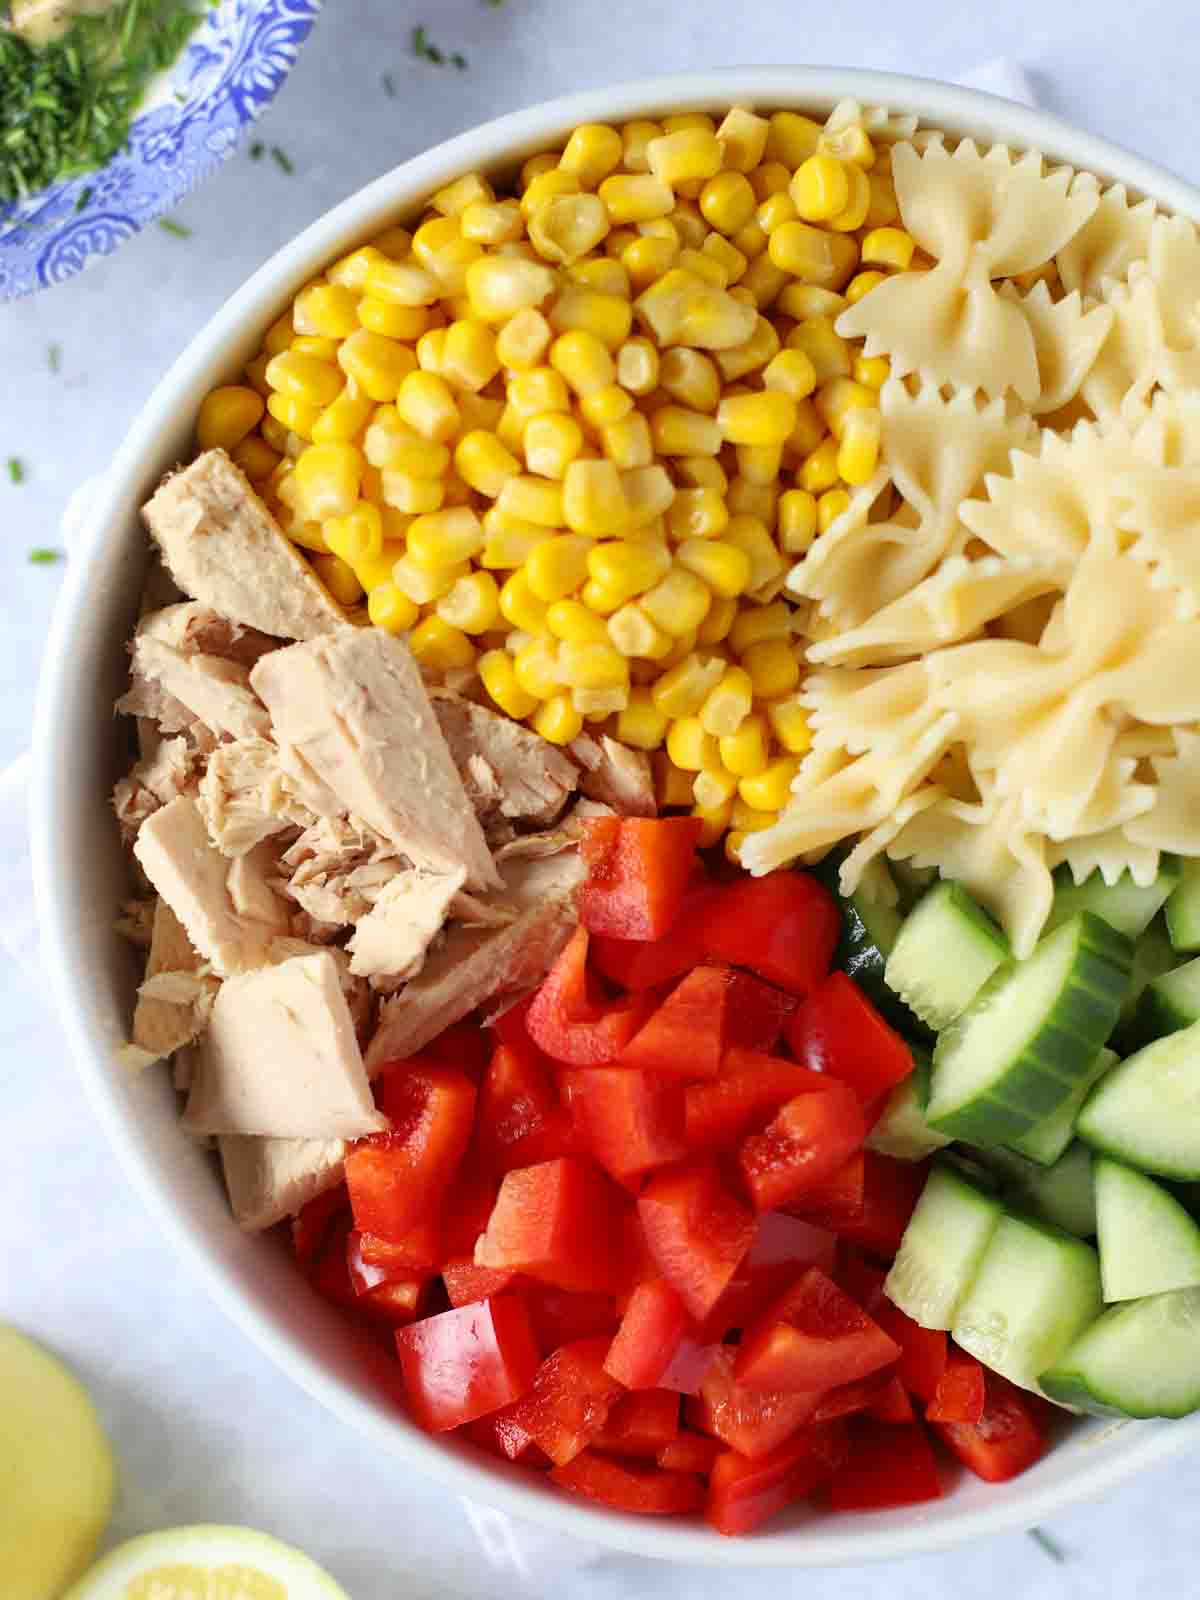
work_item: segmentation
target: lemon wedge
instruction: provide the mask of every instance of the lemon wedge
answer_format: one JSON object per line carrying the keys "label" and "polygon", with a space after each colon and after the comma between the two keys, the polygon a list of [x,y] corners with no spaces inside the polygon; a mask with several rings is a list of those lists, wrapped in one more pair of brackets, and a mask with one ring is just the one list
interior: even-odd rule
{"label": "lemon wedge", "polygon": [[92,1559],[111,1512],[114,1489],[114,1467],[111,1449],[86,1389],[56,1358],[13,1328],[0,1323],[0,1594],[7,1600],[54,1600]]}
{"label": "lemon wedge", "polygon": [[63,1600],[350,1600],[343,1589],[307,1556],[260,1532],[233,1526],[197,1525],[158,1532],[129,1541],[107,1556],[65,1596]]}

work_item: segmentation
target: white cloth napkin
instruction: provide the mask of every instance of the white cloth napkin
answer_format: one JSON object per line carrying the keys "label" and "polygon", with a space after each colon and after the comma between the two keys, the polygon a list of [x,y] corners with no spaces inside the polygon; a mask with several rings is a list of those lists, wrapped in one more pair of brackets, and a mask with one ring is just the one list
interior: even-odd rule
{"label": "white cloth napkin", "polygon": [[[28,787],[31,762],[26,752],[0,774],[0,946],[36,982],[39,969],[38,939],[28,835]],[[530,1589],[540,1593],[548,1579],[592,1564],[605,1553],[603,1547],[583,1540],[565,1537],[464,1498],[459,1503],[488,1563]],[[1036,103],[1030,82],[1021,66],[1005,58],[983,64],[955,80],[961,84],[1028,105]],[[85,534],[99,479],[94,477],[81,484],[72,495],[62,516],[61,535],[68,552]]]}

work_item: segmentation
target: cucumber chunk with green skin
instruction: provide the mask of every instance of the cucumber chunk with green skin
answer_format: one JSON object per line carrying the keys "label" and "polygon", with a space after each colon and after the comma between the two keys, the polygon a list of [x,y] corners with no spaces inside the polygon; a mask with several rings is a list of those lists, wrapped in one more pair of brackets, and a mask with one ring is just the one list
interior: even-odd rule
{"label": "cucumber chunk with green skin", "polygon": [[1181,880],[1173,890],[1166,904],[1166,925],[1173,948],[1179,953],[1192,953],[1200,951],[1200,860],[1188,860],[1183,863]]}
{"label": "cucumber chunk with green skin", "polygon": [[1131,1033],[1139,1045],[1181,1030],[1200,1020],[1200,957],[1157,976],[1148,983],[1138,1001],[1131,1025]]}
{"label": "cucumber chunk with green skin", "polygon": [[996,1149],[979,1152],[980,1160],[991,1167],[1000,1180],[1003,1199],[1010,1208],[1030,1215],[1076,1236],[1087,1239],[1094,1236],[1097,1228],[1096,1205],[1091,1152],[1087,1145],[1076,1141],[1053,1166],[1041,1166],[1008,1149]]}
{"label": "cucumber chunk with green skin", "polygon": [[917,1046],[913,1046],[914,1071],[892,1089],[883,1111],[866,1141],[867,1148],[900,1160],[919,1161],[945,1147],[950,1141],[948,1137],[930,1128],[925,1117],[931,1078],[931,1063],[928,1055]]}
{"label": "cucumber chunk with green skin", "polygon": [[842,916],[841,934],[832,961],[832,967],[849,975],[894,1028],[908,1036],[927,1036],[925,1026],[886,984],[884,975],[887,960],[904,918],[895,901],[896,890],[885,862],[877,858],[869,864],[856,891],[848,897],[840,892],[839,869],[846,852],[833,852],[814,870],[837,900]]}
{"label": "cucumber chunk with green skin", "polygon": [[1136,1299],[1200,1285],[1200,1228],[1177,1199],[1155,1180],[1107,1157],[1096,1156],[1094,1165],[1098,1241],[1104,1300],[1109,1303]]}
{"label": "cucumber chunk with green skin", "polygon": [[1132,955],[1131,941],[1086,911],[1042,940],[1028,961],[1002,966],[964,1013],[938,1038],[928,1121],[938,1131],[985,1147],[1012,1143],[1063,1105],[1087,1074],[1115,1024],[1128,979]]}
{"label": "cucumber chunk with green skin", "polygon": [[922,1327],[946,1330],[953,1325],[960,1305],[968,1293],[1004,1210],[997,1198],[982,1191],[949,1166],[943,1163],[934,1166],[903,1236],[897,1255],[885,1283],[885,1294]]}
{"label": "cucumber chunk with green skin", "polygon": [[1101,1415],[1178,1418],[1200,1409],[1200,1289],[1184,1289],[1114,1306],[1093,1323],[1039,1380],[1044,1393],[1061,1404]]}
{"label": "cucumber chunk with green skin", "polygon": [[1067,867],[1060,867],[1055,874],[1055,894],[1044,932],[1050,932],[1083,911],[1091,912],[1128,937],[1136,938],[1144,932],[1180,882],[1183,868],[1178,858],[1163,854],[1155,881],[1147,886],[1137,885],[1126,870],[1112,885],[1106,883],[1097,868],[1081,885],[1074,882]]}
{"label": "cucumber chunk with green skin", "polygon": [[1053,1365],[1103,1310],[1098,1253],[1083,1241],[1041,1222],[1007,1214],[1000,1219],[969,1292],[960,1307],[952,1329],[954,1341],[988,1367],[1022,1387],[1037,1391],[1039,1376]]}
{"label": "cucumber chunk with green skin", "polygon": [[1080,1110],[1092,1086],[1116,1065],[1119,1059],[1113,1051],[1103,1048],[1069,1097],[1048,1117],[1041,1120],[1012,1143],[1012,1150],[1047,1169],[1058,1162],[1071,1143]]}
{"label": "cucumber chunk with green skin", "polygon": [[944,1028],[966,1009],[977,993],[1010,954],[1007,939],[992,918],[957,883],[942,882],[928,892],[902,924],[886,963],[885,979],[889,987],[935,1032]]}
{"label": "cucumber chunk with green skin", "polygon": [[1199,1022],[1148,1045],[1118,1065],[1096,1085],[1085,1102],[1076,1125],[1077,1135],[1098,1151],[1153,1175],[1187,1181],[1200,1180],[1200,1026]]}
{"label": "cucumber chunk with green skin", "polygon": [[1117,1026],[1110,1042],[1121,1056],[1130,1054],[1147,1041],[1136,1036],[1135,1023],[1138,1004],[1149,982],[1180,965],[1177,954],[1172,946],[1162,917],[1154,921],[1136,941],[1130,978]]}

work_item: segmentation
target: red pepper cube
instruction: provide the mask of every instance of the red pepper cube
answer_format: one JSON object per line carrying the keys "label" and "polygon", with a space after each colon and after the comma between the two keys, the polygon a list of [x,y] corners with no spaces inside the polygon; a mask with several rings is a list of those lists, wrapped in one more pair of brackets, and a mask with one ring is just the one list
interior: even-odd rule
{"label": "red pepper cube", "polygon": [[428,1315],[432,1297],[433,1280],[427,1278],[402,1281],[386,1281],[358,1296],[357,1307],[372,1318],[394,1327],[401,1327]]}
{"label": "red pepper cube", "polygon": [[630,1455],[656,1460],[659,1451],[677,1435],[679,1427],[680,1396],[676,1393],[660,1389],[654,1389],[624,1395],[615,1402],[602,1429],[593,1442],[595,1449],[619,1455]]}
{"label": "red pepper cube", "polygon": [[500,1409],[523,1396],[533,1383],[540,1359],[526,1305],[518,1294],[508,1294],[426,1318],[396,1332],[396,1343],[411,1410],[418,1423],[429,1432],[446,1431]]}
{"label": "red pepper cube", "polygon": [[305,1275],[312,1286],[324,1299],[345,1309],[358,1310],[358,1294],[350,1274],[348,1242],[351,1232],[351,1217],[347,1214],[338,1216],[332,1224],[325,1243],[316,1257],[302,1265]]}
{"label": "red pepper cube", "polygon": [[923,1328],[889,1300],[882,1298],[870,1314],[901,1350],[898,1374],[907,1390],[925,1404],[931,1401],[946,1370],[948,1357],[948,1339],[944,1331]]}
{"label": "red pepper cube", "polygon": [[611,1181],[594,1166],[574,1159],[564,1158],[506,1174],[486,1230],[478,1244],[475,1259],[479,1266],[516,1270],[565,1290],[610,1293],[618,1285],[621,1273],[623,1208],[625,1203]]}
{"label": "red pepper cube", "polygon": [[461,1070],[476,1086],[481,1082],[490,1059],[492,1042],[489,1033],[476,1022],[465,1020],[451,1025],[423,1048],[423,1055],[437,1062]]}
{"label": "red pepper cube", "polygon": [[495,1269],[476,1266],[472,1259],[460,1259],[444,1263],[441,1275],[451,1307],[459,1307],[497,1296],[508,1290],[525,1287],[521,1274],[513,1269]]}
{"label": "red pepper cube", "polygon": [[779,1511],[829,1480],[846,1459],[850,1446],[844,1425],[836,1421],[802,1428],[794,1437],[771,1451],[752,1459],[728,1449],[716,1458],[710,1472],[705,1518],[719,1533],[732,1536],[748,1533]]}
{"label": "red pepper cube", "polygon": [[868,1414],[877,1420],[894,1425],[910,1424],[915,1421],[916,1417],[908,1392],[898,1376],[892,1376],[867,1408]]}
{"label": "red pepper cube", "polygon": [[762,1129],[783,1105],[800,1093],[827,1089],[829,1080],[804,1070],[786,1058],[737,1047],[727,1049],[717,1078],[689,1085],[685,1091],[685,1122],[687,1142],[693,1150],[733,1150],[746,1135]]}
{"label": "red pepper cube", "polygon": [[639,1462],[617,1460],[589,1450],[575,1457],[566,1465],[553,1467],[550,1478],[562,1488],[623,1512],[645,1515],[683,1515],[698,1510],[704,1502],[705,1488],[701,1478],[693,1474],[666,1470]]}
{"label": "red pepper cube", "polygon": [[658,1380],[658,1387],[687,1396],[698,1396],[705,1379],[726,1348],[720,1343],[707,1340],[689,1331],[684,1336],[669,1364]]}
{"label": "red pepper cube", "polygon": [[684,1338],[692,1326],[684,1305],[674,1290],[662,1279],[638,1285],[632,1292],[618,1331],[603,1363],[607,1371],[630,1390],[650,1390],[656,1387],[678,1353]]}
{"label": "red pepper cube", "polygon": [[410,1252],[405,1246],[395,1247],[376,1236],[362,1234],[355,1230],[347,1235],[346,1246],[347,1264],[355,1290],[361,1296],[383,1284],[427,1281],[433,1274],[433,1266],[423,1262],[414,1266]]}
{"label": "red pepper cube", "polygon": [[763,1132],[744,1139],[738,1155],[742,1176],[757,1211],[766,1211],[790,1205],[808,1190],[837,1171],[861,1146],[867,1130],[857,1099],[847,1087],[830,1080],[820,1092],[801,1093],[786,1104]]}
{"label": "red pepper cube", "polygon": [[710,1436],[698,1433],[681,1427],[675,1438],[661,1448],[657,1457],[659,1466],[671,1470],[694,1472],[707,1477],[715,1460],[724,1452],[721,1443]]}
{"label": "red pepper cube", "polygon": [[927,1422],[958,1423],[975,1426],[982,1421],[986,1403],[986,1382],[984,1368],[977,1360],[956,1346],[950,1345],[946,1368],[938,1382],[925,1414]]}
{"label": "red pepper cube", "polygon": [[345,1171],[356,1228],[385,1238],[403,1239],[414,1224],[436,1212],[459,1167],[473,1132],[476,1088],[462,1072],[416,1057],[387,1067],[377,1087],[378,1102],[392,1124],[390,1131],[359,1141],[347,1154]]}
{"label": "red pepper cube", "polygon": [[799,1003],[796,996],[778,988],[747,972],[733,971],[731,977],[726,1009],[724,1043],[727,1048],[770,1053],[778,1043]]}
{"label": "red pepper cube", "polygon": [[583,926],[596,933],[632,941],[653,941],[667,934],[678,917],[695,864],[695,851],[703,827],[698,818],[675,817],[655,819],[631,818],[599,818],[586,821],[580,849],[590,874],[578,892],[577,903]]}
{"label": "red pepper cube", "polygon": [[1002,1482],[1018,1475],[1036,1462],[1045,1451],[1045,1439],[1034,1397],[1020,1390],[999,1375],[989,1371],[985,1375],[985,1403],[981,1417],[977,1423],[941,1422],[934,1424],[935,1435],[977,1476],[989,1482]]}
{"label": "red pepper cube", "polygon": [[832,1274],[837,1244],[832,1233],[777,1211],[760,1216],[754,1241],[736,1273],[700,1329],[701,1337],[720,1341],[732,1329],[746,1330],[790,1286],[804,1268],[815,1265]]}
{"label": "red pepper cube", "polygon": [[904,1161],[865,1149],[860,1152],[859,1196],[853,1199],[848,1192],[842,1198],[832,1193],[808,1191],[790,1208],[834,1230],[844,1242],[889,1262],[894,1256],[925,1184],[930,1164]]}
{"label": "red pepper cube", "polygon": [[804,999],[792,1018],[788,1030],[789,1044],[798,1063],[812,1070],[827,1073],[851,1086],[865,1105],[872,1102],[912,1074],[913,1060],[909,1046],[886,1022],[849,976],[842,972],[833,972]]}
{"label": "red pepper cube", "polygon": [[541,1129],[558,1107],[557,1092],[540,1054],[530,1040],[523,1045],[499,1045],[493,1053],[480,1087],[477,1118],[479,1149],[482,1159],[491,1166],[501,1168],[510,1149]]}
{"label": "red pepper cube", "polygon": [[554,1061],[569,1065],[588,1066],[602,1065],[614,1061],[641,1027],[654,1006],[649,996],[631,997],[619,1002],[600,1003],[589,994],[587,969],[588,931],[582,927],[577,929],[546,976],[530,1004],[525,1023],[532,1041]]}
{"label": "red pepper cube", "polygon": [[614,1295],[591,1292],[573,1292],[542,1283],[530,1282],[524,1292],[538,1344],[544,1354],[549,1354],[560,1345],[598,1336],[612,1337],[618,1325],[618,1317]]}
{"label": "red pepper cube", "polygon": [[927,1437],[919,1424],[902,1427],[857,1418],[851,1425],[851,1449],[847,1460],[834,1474],[829,1486],[829,1505],[836,1511],[877,1510],[940,1499],[942,1489],[935,1459]]}
{"label": "red pepper cube", "polygon": [[392,1239],[369,1233],[356,1234],[363,1260],[373,1266],[388,1269],[394,1278],[432,1275],[438,1270],[443,1259],[442,1234],[439,1219],[430,1217],[414,1224],[403,1237]]}
{"label": "red pepper cube", "polygon": [[869,1377],[831,1389],[822,1396],[814,1416],[814,1421],[823,1422],[867,1411],[875,1404],[890,1386],[892,1374],[886,1369]]}
{"label": "red pepper cube", "polygon": [[618,1066],[607,1068],[581,1068],[563,1072],[560,1077],[569,1098],[571,1114],[580,1138],[596,1160],[622,1184],[654,1169],[679,1161],[685,1155],[683,1087],[671,1078]]}
{"label": "red pepper cube", "polygon": [[715,1077],[719,1071],[727,1022],[727,1008],[734,974],[724,967],[699,966],[686,974],[621,1053],[620,1066],[692,1080]]}
{"label": "red pepper cube", "polygon": [[648,1247],[664,1279],[676,1290],[690,1316],[702,1322],[724,1292],[753,1241],[755,1228],[753,1216],[724,1185],[715,1165],[705,1164],[681,1169],[654,1177],[638,1198],[637,1206]]}
{"label": "red pepper cube", "polygon": [[733,1372],[738,1382],[748,1387],[786,1392],[826,1390],[861,1379],[899,1360],[901,1348],[818,1267],[807,1268],[790,1288],[744,1336],[738,1348]]}
{"label": "red pepper cube", "polygon": [[809,1188],[785,1209],[788,1214],[838,1235],[862,1219],[865,1208],[866,1184],[866,1151],[859,1149],[836,1171]]}
{"label": "red pepper cube", "polygon": [[813,1420],[820,1398],[818,1393],[786,1393],[750,1389],[737,1383],[733,1374],[735,1350],[724,1345],[718,1349],[700,1386],[699,1395],[685,1400],[685,1420],[702,1431],[711,1434],[742,1455],[754,1458],[767,1454],[792,1436],[799,1428]]}
{"label": "red pepper cube", "polygon": [[526,1394],[514,1409],[514,1419],[527,1430],[556,1465],[564,1465],[589,1445],[601,1431],[614,1404],[624,1392],[621,1385],[605,1371],[602,1363],[610,1342],[604,1336],[563,1345],[541,1363]]}
{"label": "red pepper cube", "polygon": [[499,1191],[499,1179],[479,1163],[477,1143],[473,1142],[464,1159],[456,1179],[443,1200],[439,1218],[443,1261],[473,1255],[476,1242],[486,1227]]}
{"label": "red pepper cube", "polygon": [[293,1249],[298,1260],[303,1263],[314,1261],[322,1254],[328,1242],[335,1223],[348,1217],[350,1208],[349,1197],[344,1183],[333,1188],[307,1202],[293,1220],[291,1226]]}
{"label": "red pepper cube", "polygon": [[544,1459],[531,1434],[513,1419],[513,1406],[509,1406],[466,1425],[465,1434],[475,1443],[506,1460],[532,1462],[531,1458],[535,1455]]}
{"label": "red pepper cube", "polygon": [[817,987],[828,972],[841,931],[841,917],[832,895],[809,873],[784,870],[758,878],[739,877],[725,887],[705,910],[705,941],[710,955],[749,969],[788,993],[803,997]]}

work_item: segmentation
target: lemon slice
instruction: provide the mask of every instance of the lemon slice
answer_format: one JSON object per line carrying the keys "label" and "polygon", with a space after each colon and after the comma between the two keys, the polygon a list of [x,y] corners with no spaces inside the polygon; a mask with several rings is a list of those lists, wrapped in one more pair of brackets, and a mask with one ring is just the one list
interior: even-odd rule
{"label": "lemon slice", "polygon": [[110,1553],[63,1600],[350,1600],[343,1589],[307,1556],[269,1536],[249,1529],[229,1526],[201,1525],[171,1529],[134,1539]]}
{"label": "lemon slice", "polygon": [[0,1324],[0,1594],[7,1600],[53,1600],[91,1561],[111,1512],[114,1488],[114,1466],[110,1447],[86,1390],[58,1360],[13,1328]]}

